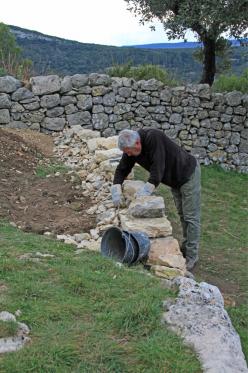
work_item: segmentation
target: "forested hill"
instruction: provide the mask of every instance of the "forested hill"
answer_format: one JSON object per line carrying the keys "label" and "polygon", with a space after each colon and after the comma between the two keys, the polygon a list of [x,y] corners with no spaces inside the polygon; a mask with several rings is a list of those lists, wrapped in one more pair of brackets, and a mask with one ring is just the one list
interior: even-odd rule
{"label": "forested hill", "polygon": [[[194,48],[150,49],[130,47],[120,47],[83,43],[50,36],[38,32],[25,29],[14,26],[9,26],[16,38],[18,44],[23,50],[23,55],[33,61],[35,74],[46,74],[55,73],[61,75],[72,75],[76,73],[105,72],[106,68],[118,64],[122,64],[131,61],[133,65],[145,64],[149,63],[163,66],[183,81],[192,82],[199,80],[201,72],[201,65],[193,59],[192,55],[195,49]],[[247,62],[242,56],[245,48],[233,48],[233,67],[234,71],[239,73],[244,67]]]}
{"label": "forested hill", "polygon": [[[193,42],[185,41],[184,42],[180,42],[160,43],[145,44],[137,45],[133,45],[131,46],[137,48],[156,49],[165,49],[191,48],[196,48],[200,47],[202,43],[191,41]],[[230,41],[232,46],[240,47],[240,42],[237,40],[233,40],[235,39],[231,40]]]}

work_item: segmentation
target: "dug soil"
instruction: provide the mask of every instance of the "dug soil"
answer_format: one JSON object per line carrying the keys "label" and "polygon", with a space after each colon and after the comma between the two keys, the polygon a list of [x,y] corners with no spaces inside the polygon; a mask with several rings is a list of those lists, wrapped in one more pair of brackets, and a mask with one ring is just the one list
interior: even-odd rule
{"label": "dug soil", "polygon": [[89,198],[82,195],[83,190],[79,187],[80,183],[80,179],[69,172],[57,175],[53,173],[42,178],[37,175],[37,167],[45,169],[56,163],[61,162],[53,156],[53,139],[51,136],[32,131],[24,130],[8,130],[0,128],[0,219],[5,219],[15,224],[23,230],[42,234],[47,231],[57,234],[72,234],[76,233],[87,232],[96,225],[94,216],[87,215],[85,211],[93,205],[93,201]]}

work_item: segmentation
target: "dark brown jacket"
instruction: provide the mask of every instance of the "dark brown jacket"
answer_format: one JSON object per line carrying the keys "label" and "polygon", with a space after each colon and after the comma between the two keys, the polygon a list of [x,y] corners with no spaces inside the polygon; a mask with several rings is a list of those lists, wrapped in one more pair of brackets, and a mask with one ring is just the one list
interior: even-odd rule
{"label": "dark brown jacket", "polygon": [[157,187],[161,182],[173,188],[178,188],[186,182],[188,181],[196,166],[196,159],[190,154],[176,144],[161,131],[157,129],[152,129],[142,129],[138,130],[141,140],[142,149],[140,156],[129,156],[124,153],[116,170],[113,183],[116,184],[122,184],[125,179],[131,171],[136,162],[151,173],[150,174],[148,181]]}

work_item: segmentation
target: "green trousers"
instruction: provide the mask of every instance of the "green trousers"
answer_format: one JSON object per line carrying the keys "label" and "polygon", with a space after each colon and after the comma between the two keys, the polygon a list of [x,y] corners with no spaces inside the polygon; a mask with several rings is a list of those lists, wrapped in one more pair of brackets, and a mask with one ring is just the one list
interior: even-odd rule
{"label": "green trousers", "polygon": [[201,182],[201,172],[200,165],[197,163],[195,170],[188,181],[179,188],[178,189],[172,188],[171,189],[177,210],[180,217],[183,233],[183,240],[181,248],[182,253],[185,257],[194,259],[198,258],[199,249],[200,233],[200,210]]}

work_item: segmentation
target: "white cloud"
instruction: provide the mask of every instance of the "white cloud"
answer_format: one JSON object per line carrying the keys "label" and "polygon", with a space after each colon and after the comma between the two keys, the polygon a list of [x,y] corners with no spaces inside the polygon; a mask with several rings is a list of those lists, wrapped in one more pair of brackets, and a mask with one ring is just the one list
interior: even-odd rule
{"label": "white cloud", "polygon": [[47,34],[86,43],[91,43],[111,45],[126,45],[152,43],[158,42],[162,43],[167,41],[166,35],[161,24],[156,23],[156,32],[151,31],[148,24],[144,26],[139,25],[138,19],[131,13],[127,9],[127,3],[123,0],[43,0],[38,2],[33,0],[5,0],[1,5],[1,22],[41,32]]}

